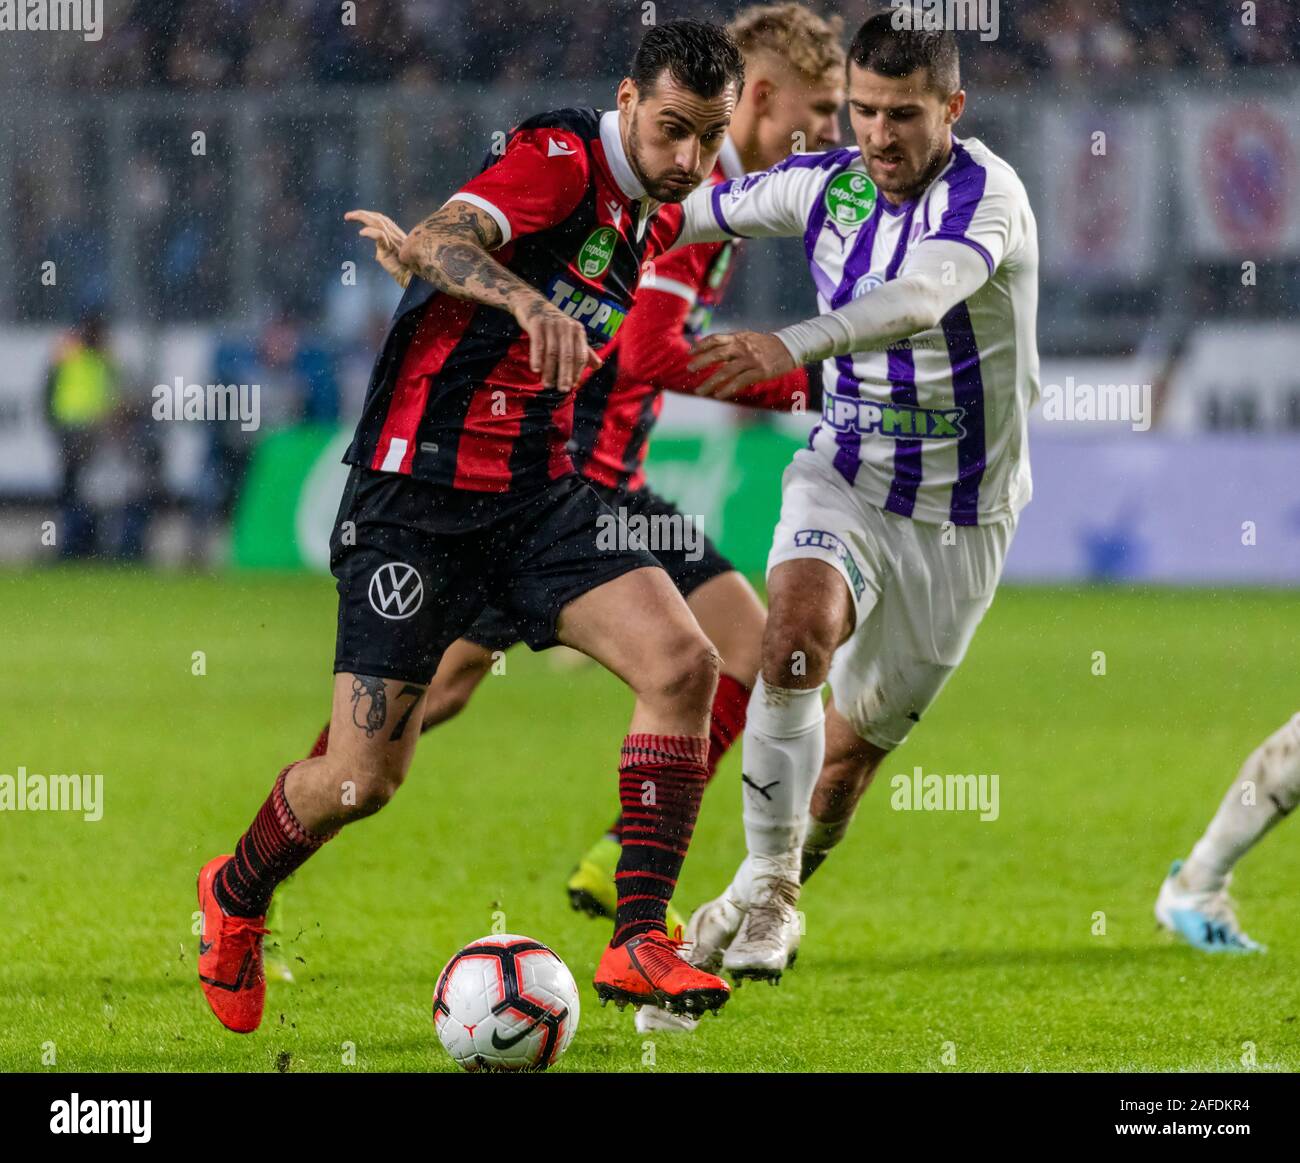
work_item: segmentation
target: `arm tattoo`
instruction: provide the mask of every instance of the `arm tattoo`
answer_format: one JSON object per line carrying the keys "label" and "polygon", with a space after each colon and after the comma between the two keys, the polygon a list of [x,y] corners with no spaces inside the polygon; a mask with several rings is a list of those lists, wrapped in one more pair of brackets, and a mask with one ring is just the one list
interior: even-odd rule
{"label": "arm tattoo", "polygon": [[417,250],[410,263],[421,277],[438,289],[458,297],[509,310],[511,300],[522,294],[537,299],[538,304],[544,304],[537,291],[490,256],[489,251],[501,242],[501,230],[489,216],[466,203],[453,201],[432,214],[411,231],[410,239]]}
{"label": "arm tattoo", "polygon": [[[451,212],[445,226],[459,230],[469,230],[484,250],[494,249],[501,241],[500,231],[495,222],[490,220],[490,227],[484,225],[478,212],[465,202],[452,202],[447,209]],[[431,217],[425,221],[430,223],[436,215]]]}

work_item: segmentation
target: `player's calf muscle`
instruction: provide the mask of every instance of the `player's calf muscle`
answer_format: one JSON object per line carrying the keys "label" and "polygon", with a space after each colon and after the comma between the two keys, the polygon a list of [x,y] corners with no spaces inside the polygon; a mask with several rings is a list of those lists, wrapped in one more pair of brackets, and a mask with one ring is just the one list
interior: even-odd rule
{"label": "player's calf muscle", "polygon": [[851,816],[888,752],[860,738],[846,719],[837,712],[833,704],[827,708],[826,725],[826,755],[811,798],[810,810],[813,817],[821,822],[838,822]]}

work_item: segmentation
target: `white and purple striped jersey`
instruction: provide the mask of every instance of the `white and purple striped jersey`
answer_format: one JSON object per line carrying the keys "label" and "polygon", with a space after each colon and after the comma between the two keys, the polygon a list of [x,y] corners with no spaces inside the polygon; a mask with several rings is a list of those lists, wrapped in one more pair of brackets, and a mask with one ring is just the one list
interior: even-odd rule
{"label": "white and purple striped jersey", "polygon": [[1036,223],[1024,189],[1013,169],[976,139],[954,140],[950,161],[917,199],[896,207],[878,195],[856,148],[793,156],[776,167],[698,191],[687,199],[682,243],[734,237],[802,236],[822,315],[908,272],[908,261],[930,240],[965,243],[985,261],[991,277],[976,291],[947,311],[938,326],[883,347],[825,360],[823,416],[810,435],[809,447],[827,460],[871,505],[924,522],[970,525],[998,522],[1016,514],[1031,497],[1026,414],[1039,395],[1036,329],[1038,254]]}

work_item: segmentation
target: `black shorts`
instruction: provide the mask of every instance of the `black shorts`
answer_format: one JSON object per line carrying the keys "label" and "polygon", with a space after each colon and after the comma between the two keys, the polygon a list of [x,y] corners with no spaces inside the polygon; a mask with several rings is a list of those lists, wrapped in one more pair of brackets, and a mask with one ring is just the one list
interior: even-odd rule
{"label": "black shorts", "polygon": [[600,535],[613,516],[591,486],[575,475],[523,493],[492,494],[450,489],[407,476],[355,466],[350,474],[331,541],[331,566],[340,596],[335,670],[427,684],[447,646],[464,635],[488,604],[510,614],[517,637],[538,650],[554,644],[559,612],[575,598],[633,569],[659,565],[649,552],[612,547]]}
{"label": "black shorts", "polygon": [[[687,519],[674,504],[647,487],[632,491],[592,484],[594,491],[625,524],[628,534],[622,540],[650,550],[684,598],[711,579],[734,570],[734,566],[700,529],[689,537],[651,537],[648,543],[636,540],[639,529],[635,518],[645,518],[647,523],[658,517],[673,523],[659,527],[680,530]],[[491,651],[505,650],[526,639],[511,611],[489,604],[463,636],[470,641]]]}

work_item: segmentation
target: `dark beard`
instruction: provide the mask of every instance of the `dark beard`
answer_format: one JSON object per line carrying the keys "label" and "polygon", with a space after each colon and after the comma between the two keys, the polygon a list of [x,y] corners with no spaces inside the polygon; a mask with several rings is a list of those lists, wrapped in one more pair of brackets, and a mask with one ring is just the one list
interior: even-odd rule
{"label": "dark beard", "polygon": [[628,135],[628,162],[634,174],[651,199],[660,203],[677,203],[683,201],[690,191],[677,191],[657,184],[645,174],[640,161],[639,138],[635,115],[630,120]]}
{"label": "dark beard", "polygon": [[920,174],[919,178],[905,189],[886,191],[900,198],[901,202],[913,201],[922,194],[931,183],[946,163],[950,154],[945,154],[941,146]]}

